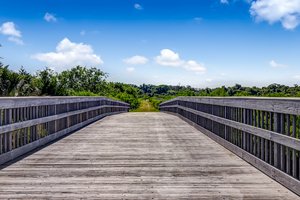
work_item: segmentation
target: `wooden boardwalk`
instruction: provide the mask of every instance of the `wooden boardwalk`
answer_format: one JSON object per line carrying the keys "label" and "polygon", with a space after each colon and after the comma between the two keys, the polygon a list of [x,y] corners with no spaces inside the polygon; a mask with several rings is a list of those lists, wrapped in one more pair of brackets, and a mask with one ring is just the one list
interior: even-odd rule
{"label": "wooden boardwalk", "polygon": [[300,198],[265,175],[177,117],[162,113],[126,113],[107,117],[80,130],[57,142],[46,147],[19,161],[0,170],[0,199],[83,199],[190,199],[290,199],[295,200]]}

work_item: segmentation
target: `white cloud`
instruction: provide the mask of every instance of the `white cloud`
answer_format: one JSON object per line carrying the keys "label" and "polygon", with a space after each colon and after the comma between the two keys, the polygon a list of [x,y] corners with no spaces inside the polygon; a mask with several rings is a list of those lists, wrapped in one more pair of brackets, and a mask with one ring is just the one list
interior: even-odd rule
{"label": "white cloud", "polygon": [[193,60],[188,60],[190,61],[187,61],[183,67],[187,70],[189,71],[193,71],[199,74],[201,74],[205,72],[206,70],[206,69],[203,64],[200,64]]}
{"label": "white cloud", "polygon": [[192,60],[186,61],[181,59],[178,53],[176,53],[173,51],[169,49],[163,49],[162,51],[161,49],[160,55],[154,58],[155,62],[158,64],[163,66],[180,67],[188,71],[192,71],[198,73],[196,74],[201,74],[205,72],[206,70],[206,69],[203,64],[197,63],[196,61]]}
{"label": "white cloud", "polygon": [[134,65],[142,65],[147,63],[148,61],[148,59],[146,57],[137,55],[129,58],[124,59],[123,62],[127,64]]}
{"label": "white cloud", "polygon": [[140,4],[136,3],[134,4],[134,8],[138,10],[142,10],[143,8]]}
{"label": "white cloud", "polygon": [[206,79],[205,80],[205,81],[211,83],[213,80],[214,79],[208,78]]}
{"label": "white cloud", "polygon": [[280,22],[285,29],[291,30],[295,28],[299,25],[300,21],[300,0],[256,0],[251,3],[250,13],[256,20],[261,21],[265,20],[272,24],[276,22]]}
{"label": "white cloud", "polygon": [[220,0],[220,3],[224,4],[228,4],[229,3],[228,0]]}
{"label": "white cloud", "polygon": [[54,14],[48,13],[49,12],[45,13],[44,18],[45,21],[50,22],[56,22],[57,20],[57,19]]}
{"label": "white cloud", "polygon": [[163,49],[160,51],[160,55],[156,57],[155,58],[156,63],[160,65],[167,66],[178,67],[183,65],[184,63],[184,61],[180,59],[180,58],[179,54],[169,49]]}
{"label": "white cloud", "polygon": [[269,62],[269,65],[274,68],[280,68],[287,67],[287,65],[278,63],[276,61],[272,60]]}
{"label": "white cloud", "polygon": [[2,34],[8,36],[8,40],[20,45],[22,45],[24,44],[21,38],[22,36],[21,31],[17,30],[16,26],[15,26],[14,22],[6,22],[2,24],[0,28],[0,34]]}
{"label": "white cloud", "polygon": [[11,36],[7,39],[10,41],[15,43],[19,45],[24,45],[24,42],[22,41],[23,40],[17,37]]}
{"label": "white cloud", "polygon": [[73,67],[77,65],[90,66],[97,66],[103,64],[103,62],[99,55],[94,54],[93,48],[89,45],[81,43],[75,43],[71,42],[68,38],[64,38],[63,40],[59,42],[56,48],[55,52],[44,53],[40,53],[33,55],[32,54],[32,58],[46,63],[51,67]]}
{"label": "white cloud", "polygon": [[291,15],[287,15],[282,22],[283,27],[284,27],[289,30],[291,30],[298,26],[299,24],[300,19],[299,16]]}
{"label": "white cloud", "polygon": [[133,67],[130,67],[126,68],[127,73],[128,72],[132,72],[135,71],[135,68]]}
{"label": "white cloud", "polygon": [[5,24],[4,22],[0,28],[0,33],[4,35],[18,37],[22,37],[21,32],[18,30],[17,30],[15,25],[14,22],[5,22]]}

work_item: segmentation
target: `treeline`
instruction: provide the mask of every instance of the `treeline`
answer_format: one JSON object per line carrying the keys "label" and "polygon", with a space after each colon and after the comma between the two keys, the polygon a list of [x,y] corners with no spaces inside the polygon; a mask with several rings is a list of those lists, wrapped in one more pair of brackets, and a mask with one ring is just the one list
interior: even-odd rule
{"label": "treeline", "polygon": [[106,79],[108,75],[104,72],[97,68],[88,68],[80,66],[77,66],[69,70],[66,70],[59,73],[48,68],[39,71],[34,74],[28,73],[23,67],[18,71],[9,70],[9,66],[5,66],[0,63],[0,96],[105,96],[124,101],[130,103],[133,109],[137,108],[139,106],[140,90],[136,87],[128,84],[108,82]]}
{"label": "treeline", "polygon": [[201,89],[193,88],[190,86],[176,86],[162,85],[156,86],[152,85],[148,85],[143,84],[139,88],[145,96],[150,98],[150,100],[156,108],[162,101],[170,99],[179,96],[217,96],[222,97],[237,96],[272,97],[300,97],[300,86],[296,85],[291,87],[284,85],[276,84],[272,84],[266,87],[258,88],[260,87],[244,87],[239,84],[237,84],[231,87],[221,86],[223,87]]}
{"label": "treeline", "polygon": [[224,86],[211,89],[212,88],[199,89],[188,86],[177,86],[161,85],[157,86],[149,84],[144,84],[139,86],[135,85],[107,81],[108,74],[97,68],[90,68],[79,66],[58,73],[48,68],[39,71],[34,74],[29,74],[22,66],[19,71],[11,70],[0,62],[0,96],[105,96],[130,103],[132,109],[138,108],[142,100],[148,100],[156,108],[163,101],[179,96],[254,96],[277,97],[300,97],[300,86],[296,85],[292,87],[278,84],[272,84],[266,87],[244,87],[238,84],[231,87]]}
{"label": "treeline", "polygon": [[272,84],[266,87],[258,88],[260,87],[244,87],[239,84],[229,87],[224,86],[211,89],[212,88],[199,89],[193,88],[189,86],[175,86],[161,85],[159,86],[147,85],[144,84],[139,87],[146,94],[150,96],[155,96],[159,95],[166,96],[225,96],[223,97],[230,96],[250,96],[273,97],[300,97],[300,86],[296,85],[291,87],[284,85],[276,84]]}

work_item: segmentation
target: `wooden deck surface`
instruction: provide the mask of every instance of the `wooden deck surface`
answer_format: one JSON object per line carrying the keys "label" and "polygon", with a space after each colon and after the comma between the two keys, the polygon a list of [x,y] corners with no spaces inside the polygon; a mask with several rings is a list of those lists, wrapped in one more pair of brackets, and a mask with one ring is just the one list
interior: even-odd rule
{"label": "wooden deck surface", "polygon": [[200,132],[175,116],[162,113],[127,113],[111,116],[90,125],[53,144],[52,144],[9,166],[0,170],[0,199],[83,199],[176,199],[266,199],[284,199],[295,200],[299,197],[216,143]]}

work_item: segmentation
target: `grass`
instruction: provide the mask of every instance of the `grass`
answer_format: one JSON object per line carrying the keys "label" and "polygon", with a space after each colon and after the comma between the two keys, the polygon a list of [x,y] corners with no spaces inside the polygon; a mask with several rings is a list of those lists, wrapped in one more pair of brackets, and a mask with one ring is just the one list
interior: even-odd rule
{"label": "grass", "polygon": [[147,99],[148,100],[142,100],[140,104],[139,108],[136,109],[131,112],[158,112],[158,110],[153,106],[151,102]]}

